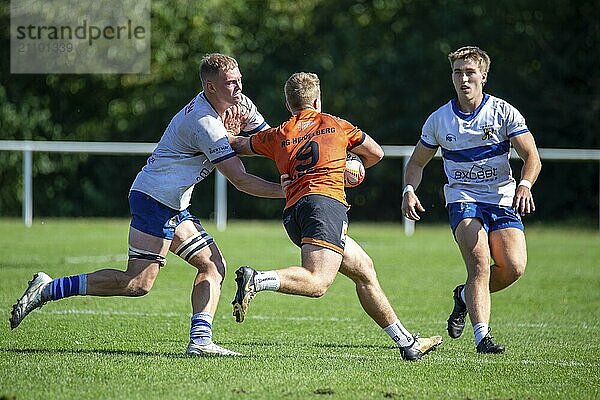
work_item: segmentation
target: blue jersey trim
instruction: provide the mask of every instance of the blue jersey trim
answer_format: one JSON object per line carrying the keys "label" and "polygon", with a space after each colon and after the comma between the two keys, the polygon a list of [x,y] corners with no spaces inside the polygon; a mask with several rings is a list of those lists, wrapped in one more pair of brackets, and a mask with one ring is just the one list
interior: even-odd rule
{"label": "blue jersey trim", "polygon": [[476,108],[474,112],[468,114],[461,111],[457,103],[457,99],[452,99],[451,102],[452,109],[455,115],[462,119],[466,121],[470,121],[477,117],[479,113],[490,97],[488,94],[484,93],[484,96],[481,104]]}
{"label": "blue jersey trim", "polygon": [[219,163],[225,160],[233,157],[237,155],[235,154],[237,153],[233,152],[228,154],[224,156],[223,156],[211,161],[214,165],[215,164]]}
{"label": "blue jersey trim", "polygon": [[420,143],[424,145],[426,147],[432,149],[437,149],[438,147],[438,145],[432,145],[426,142],[422,139],[420,139]]}
{"label": "blue jersey trim", "polygon": [[524,129],[522,130],[516,131],[508,135],[509,138],[523,134],[529,132],[529,130],[528,129]]}
{"label": "blue jersey trim", "polygon": [[504,154],[509,152],[510,148],[510,142],[506,139],[505,141],[495,144],[453,151],[442,148],[442,155],[445,159],[457,162],[472,162],[490,158]]}
{"label": "blue jersey trim", "polygon": [[264,122],[254,129],[250,131],[243,131],[243,135],[246,136],[247,136],[251,135],[260,131],[267,125],[265,120]]}

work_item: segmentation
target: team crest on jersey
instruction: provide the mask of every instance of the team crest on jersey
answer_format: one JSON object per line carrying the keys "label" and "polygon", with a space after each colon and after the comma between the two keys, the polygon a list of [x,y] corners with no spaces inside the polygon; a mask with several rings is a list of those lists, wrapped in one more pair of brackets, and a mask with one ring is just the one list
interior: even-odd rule
{"label": "team crest on jersey", "polygon": [[451,142],[456,141],[456,136],[453,134],[447,134],[445,138],[445,139],[447,142]]}
{"label": "team crest on jersey", "polygon": [[482,126],[483,133],[482,140],[486,140],[491,139],[494,132],[493,127],[491,126],[484,126],[483,128]]}
{"label": "team crest on jersey", "polygon": [[310,126],[314,124],[314,121],[301,121],[298,126],[300,131],[301,131]]}

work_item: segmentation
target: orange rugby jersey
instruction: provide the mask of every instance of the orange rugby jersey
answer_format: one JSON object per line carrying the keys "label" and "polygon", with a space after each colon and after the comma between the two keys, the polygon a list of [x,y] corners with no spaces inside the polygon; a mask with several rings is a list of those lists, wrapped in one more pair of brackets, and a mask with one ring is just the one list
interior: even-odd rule
{"label": "orange rugby jersey", "polygon": [[286,122],[277,127],[256,133],[250,139],[251,148],[256,153],[274,160],[280,173],[289,175],[292,181],[287,189],[285,209],[292,206],[301,198],[307,195],[316,194],[324,195],[335,199],[347,205],[344,187],[344,175],[346,163],[346,152],[359,145],[365,140],[366,136],[361,130],[343,119],[327,114],[308,109],[294,115]]}

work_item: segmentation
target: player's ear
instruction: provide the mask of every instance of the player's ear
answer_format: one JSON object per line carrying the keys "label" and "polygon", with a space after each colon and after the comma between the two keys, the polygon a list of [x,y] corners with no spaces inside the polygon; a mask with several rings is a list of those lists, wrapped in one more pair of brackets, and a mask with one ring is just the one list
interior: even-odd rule
{"label": "player's ear", "polygon": [[210,93],[216,93],[215,86],[212,82],[213,81],[207,80],[204,86],[204,90]]}
{"label": "player's ear", "polygon": [[321,100],[319,95],[315,100],[314,100],[312,105],[315,109],[316,110],[320,112],[321,110]]}
{"label": "player's ear", "polygon": [[287,100],[286,99],[285,104],[287,109],[290,113],[294,113],[293,112]]}

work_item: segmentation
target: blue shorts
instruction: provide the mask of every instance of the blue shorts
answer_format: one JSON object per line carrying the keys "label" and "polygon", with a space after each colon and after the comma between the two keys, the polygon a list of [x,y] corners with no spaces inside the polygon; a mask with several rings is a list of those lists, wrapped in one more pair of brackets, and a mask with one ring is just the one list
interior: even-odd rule
{"label": "blue shorts", "polygon": [[129,196],[130,211],[132,216],[131,227],[148,234],[169,240],[173,239],[176,227],[184,221],[189,220],[200,224],[200,221],[190,213],[187,209],[180,211],[170,208],[159,202],[150,196],[138,191],[132,190]]}
{"label": "blue shorts", "polygon": [[511,207],[495,205],[496,204],[469,202],[449,203],[447,207],[450,223],[453,233],[458,225],[463,219],[470,218],[476,218],[482,221],[484,229],[488,232],[508,228],[516,228],[523,231],[524,227],[519,214]]}
{"label": "blue shorts", "polygon": [[310,244],[327,248],[343,255],[344,251],[348,224],[347,209],[346,205],[332,198],[321,195],[313,194],[302,197],[298,202],[284,210],[283,217],[283,223],[289,237],[293,243],[300,247],[304,244]]}

